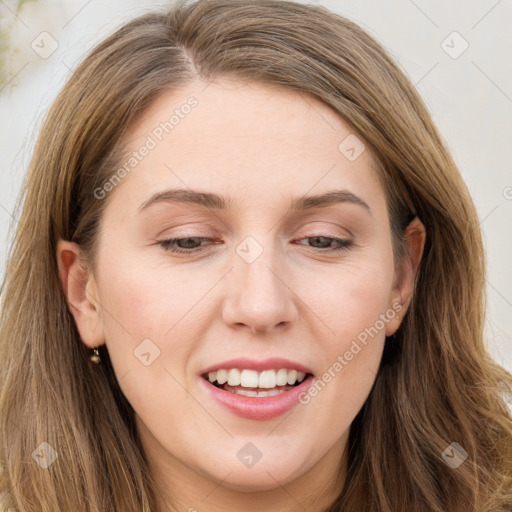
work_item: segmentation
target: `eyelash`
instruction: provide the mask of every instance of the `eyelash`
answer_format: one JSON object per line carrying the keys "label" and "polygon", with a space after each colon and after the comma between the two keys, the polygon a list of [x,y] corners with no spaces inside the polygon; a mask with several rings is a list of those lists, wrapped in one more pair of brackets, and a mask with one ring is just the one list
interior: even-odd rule
{"label": "eyelash", "polygon": [[[158,243],[165,251],[174,253],[189,254],[198,254],[208,249],[208,246],[200,246],[199,248],[187,249],[180,248],[175,245],[176,242],[189,239],[195,239],[201,242],[211,240],[206,237],[198,237],[190,236],[188,237],[171,239],[159,241]],[[314,235],[316,236],[305,237],[299,240],[318,238],[322,238],[333,241],[339,244],[338,247],[326,248],[313,248],[320,252],[333,252],[343,250],[347,250],[351,248],[354,243],[350,240],[324,236],[325,235]]]}

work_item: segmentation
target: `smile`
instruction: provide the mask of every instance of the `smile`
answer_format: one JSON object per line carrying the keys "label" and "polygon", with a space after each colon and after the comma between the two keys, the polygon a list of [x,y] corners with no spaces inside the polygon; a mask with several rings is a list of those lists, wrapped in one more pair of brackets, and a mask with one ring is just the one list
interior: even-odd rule
{"label": "smile", "polygon": [[313,382],[314,377],[307,367],[290,361],[277,358],[263,362],[257,362],[245,359],[240,359],[218,364],[203,371],[200,375],[200,382],[209,399],[214,401],[223,409],[242,418],[254,420],[270,420],[282,415],[300,404],[299,396],[307,390]]}
{"label": "smile", "polygon": [[304,372],[282,368],[277,370],[272,369],[259,372],[251,369],[241,369],[233,368],[231,369],[221,369],[204,374],[203,377],[218,388],[234,393],[245,396],[254,397],[260,397],[275,396],[284,392],[301,383],[305,378],[307,374]]}

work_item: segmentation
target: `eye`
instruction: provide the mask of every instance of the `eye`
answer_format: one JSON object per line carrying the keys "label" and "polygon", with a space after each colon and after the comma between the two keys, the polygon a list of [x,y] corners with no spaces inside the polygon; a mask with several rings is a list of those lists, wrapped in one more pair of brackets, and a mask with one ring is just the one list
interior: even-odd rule
{"label": "eye", "polygon": [[[187,254],[196,253],[204,251],[207,247],[204,246],[194,247],[197,243],[210,240],[209,238],[205,237],[188,237],[184,238],[170,239],[158,242],[160,246],[162,246],[164,250],[176,253],[182,253]],[[181,245],[185,245],[185,247],[181,247]]]}
{"label": "eye", "polygon": [[[207,237],[187,237],[185,238],[178,238],[159,241],[158,244],[166,251],[184,254],[196,254],[208,249],[208,245],[199,245],[203,242],[213,240]],[[321,252],[327,252],[343,250],[347,250],[354,244],[351,240],[325,236],[321,235],[314,235],[316,236],[306,237],[299,240],[311,240],[315,244],[320,244],[320,247],[311,247]],[[328,244],[334,244],[334,246],[330,245]]]}
{"label": "eye", "polygon": [[[332,251],[336,251],[345,249],[349,249],[353,244],[351,240],[325,236],[321,235],[317,235],[313,236],[304,238],[300,240],[312,240],[315,244],[317,243],[324,246],[319,248],[320,250],[325,252]],[[336,246],[325,247],[325,242],[337,244]],[[318,248],[317,246],[313,248]]]}

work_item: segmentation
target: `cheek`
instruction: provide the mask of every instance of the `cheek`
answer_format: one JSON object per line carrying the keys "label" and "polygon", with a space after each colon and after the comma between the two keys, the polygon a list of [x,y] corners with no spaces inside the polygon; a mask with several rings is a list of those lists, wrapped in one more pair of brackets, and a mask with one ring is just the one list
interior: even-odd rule
{"label": "cheek", "polygon": [[168,395],[179,393],[180,389],[165,371],[171,372],[179,381],[183,381],[187,361],[199,344],[198,319],[203,318],[204,297],[217,278],[210,273],[202,273],[186,270],[184,266],[171,266],[164,259],[156,263],[151,259],[127,251],[121,255],[102,258],[101,290],[102,320],[109,354],[118,379],[123,381],[122,385],[127,386],[129,381],[137,380],[136,393],[160,388],[163,381],[169,382]]}
{"label": "cheek", "polygon": [[107,312],[103,317],[108,331],[113,334],[121,329],[124,333],[124,337],[138,338],[143,337],[161,339],[190,308],[190,303],[196,303],[205,292],[204,284],[198,283],[191,277],[189,272],[181,272],[177,269],[165,268],[135,256],[131,257],[128,252],[124,257],[117,258],[113,261],[105,260],[105,268],[109,269],[102,283],[102,305]]}
{"label": "cheek", "polygon": [[306,403],[309,399],[318,409],[317,414],[328,415],[333,422],[339,424],[353,419],[367,398],[377,374],[385,341],[385,325],[395,317],[395,310],[388,308],[393,275],[392,270],[392,260],[372,260],[348,263],[340,271],[316,281],[315,293],[309,295],[311,301],[307,304],[317,313],[325,328],[325,335],[318,337],[319,351],[322,355],[322,373],[317,377],[319,381],[310,395],[303,398]]}
{"label": "cheek", "polygon": [[309,287],[308,298],[307,302],[312,311],[317,312],[331,336],[326,336],[326,340],[332,339],[331,344],[339,349],[343,349],[343,344],[349,340],[355,338],[362,332],[373,327],[379,331],[383,331],[383,323],[379,320],[388,307],[393,278],[392,261],[365,258],[365,260],[355,261],[347,260],[337,268],[324,273],[316,273],[314,285]]}
{"label": "cheek", "polygon": [[[171,396],[174,414],[178,417],[190,414],[186,391],[178,384],[183,382],[187,359],[194,348],[194,343],[185,343],[187,323],[186,314],[199,299],[190,287],[184,287],[185,276],[177,272],[152,268],[151,263],[124,256],[111,261],[104,260],[104,269],[110,268],[109,274],[103,273],[102,290],[103,321],[107,346],[112,365],[121,389],[137,413],[142,417],[149,417],[157,411],[168,410]],[[197,286],[201,289],[204,295],[204,287]]]}
{"label": "cheek", "polygon": [[[318,432],[325,432],[325,442],[330,445],[348,428],[368,397],[377,375],[385,340],[385,324],[382,318],[386,318],[386,297],[385,288],[376,289],[376,281],[369,282],[367,287],[359,280],[344,280],[339,283],[331,283],[323,299],[323,317],[331,333],[318,337],[318,347],[322,360],[321,372],[316,377],[316,381],[301,398],[301,402],[304,406],[311,429],[311,436],[315,438]],[[326,433],[325,425],[335,426]]]}

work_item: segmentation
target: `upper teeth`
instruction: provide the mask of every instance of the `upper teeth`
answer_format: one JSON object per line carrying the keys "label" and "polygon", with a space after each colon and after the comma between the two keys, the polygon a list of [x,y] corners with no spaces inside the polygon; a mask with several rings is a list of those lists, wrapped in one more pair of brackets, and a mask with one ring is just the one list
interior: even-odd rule
{"label": "upper teeth", "polygon": [[229,386],[239,386],[251,388],[273,388],[277,386],[293,385],[297,382],[302,382],[305,377],[305,373],[294,370],[281,369],[277,370],[272,369],[259,372],[254,370],[246,369],[241,370],[237,369],[219,369],[219,370],[208,373],[208,378],[211,383],[216,380],[219,384],[223,384],[227,382]]}

